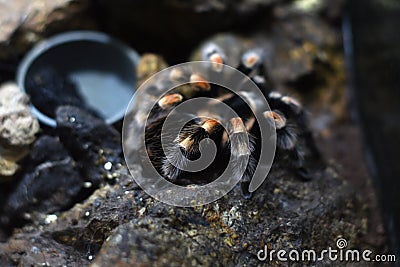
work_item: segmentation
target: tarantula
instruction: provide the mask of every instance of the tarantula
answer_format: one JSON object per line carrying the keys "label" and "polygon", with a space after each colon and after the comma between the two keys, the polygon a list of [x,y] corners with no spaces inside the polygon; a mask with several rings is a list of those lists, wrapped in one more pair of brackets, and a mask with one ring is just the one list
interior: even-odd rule
{"label": "tarantula", "polygon": [[[242,173],[241,186],[243,196],[247,198],[251,196],[248,187],[260,157],[260,145],[261,135],[259,122],[255,120],[254,111],[260,108],[258,104],[258,99],[244,89],[236,94],[223,87],[209,82],[207,78],[195,72],[190,72],[173,69],[159,83],[167,84],[172,81],[181,81],[186,84],[173,89],[157,100],[145,122],[145,118],[139,112],[136,116],[136,120],[145,125],[145,147],[138,148],[140,154],[147,153],[153,166],[164,178],[177,184],[204,183],[216,178],[227,165],[227,160],[231,160],[233,164],[231,175],[236,176]],[[236,69],[248,76],[259,88],[269,104],[270,110],[261,110],[263,119],[267,121],[269,126],[276,129],[276,146],[275,163],[282,164],[293,172],[301,179],[309,179],[310,175],[305,165],[305,157],[310,155],[315,157],[318,153],[307,121],[307,114],[300,103],[294,98],[272,90],[273,87],[267,73],[262,49],[254,48],[246,51],[242,54],[238,65]],[[172,112],[177,105],[198,97],[205,97],[218,100],[232,108],[238,115],[234,117],[230,116],[201,117],[188,113],[186,123],[177,135],[169,137],[173,145],[164,149],[162,145],[162,129],[167,117],[171,116]],[[180,152],[188,160],[197,160],[201,155],[201,145],[207,146],[212,140],[217,146],[217,155],[209,167],[197,173],[189,173],[184,170],[185,161],[177,156]],[[211,42],[201,48],[201,59],[212,63],[212,72],[218,73],[222,71],[229,55],[217,44]],[[157,91],[157,86],[151,85],[146,89],[151,99],[151,90]],[[222,121],[226,122],[227,128],[222,127]],[[244,173],[238,170],[245,169]]]}

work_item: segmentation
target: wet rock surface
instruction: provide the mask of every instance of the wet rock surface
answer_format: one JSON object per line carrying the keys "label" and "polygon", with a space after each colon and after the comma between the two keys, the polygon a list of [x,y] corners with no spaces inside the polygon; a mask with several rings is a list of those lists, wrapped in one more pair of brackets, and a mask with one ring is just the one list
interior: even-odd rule
{"label": "wet rock surface", "polygon": [[28,96],[20,91],[17,85],[10,83],[0,86],[0,144],[4,147],[22,147],[30,144],[35,140],[35,136],[39,130],[39,125],[36,119],[30,114],[29,100]]}
{"label": "wet rock surface", "polygon": [[78,87],[76,83],[60,74],[52,67],[46,67],[39,70],[27,79],[26,86],[27,93],[31,96],[31,101],[34,106],[49,117],[54,118],[57,107],[64,105],[70,105],[82,108],[86,106],[82,98],[78,92]]}

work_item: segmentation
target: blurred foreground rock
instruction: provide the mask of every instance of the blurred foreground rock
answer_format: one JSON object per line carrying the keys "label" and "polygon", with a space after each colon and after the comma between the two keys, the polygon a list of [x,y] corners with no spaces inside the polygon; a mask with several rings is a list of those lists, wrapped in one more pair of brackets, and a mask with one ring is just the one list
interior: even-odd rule
{"label": "blurred foreground rock", "polygon": [[9,61],[13,61],[17,57],[28,50],[31,46],[50,34],[56,32],[63,30],[69,30],[79,28],[94,28],[93,24],[87,16],[82,16],[86,9],[89,1],[85,0],[76,1],[74,0],[15,0],[13,1],[1,1],[0,6],[0,59]]}
{"label": "blurred foreground rock", "polygon": [[121,155],[122,151],[121,142],[121,134],[111,126],[105,123],[104,120],[97,117],[88,112],[76,107],[70,106],[62,106],[57,109],[57,132],[62,142],[67,148],[70,154],[79,164],[80,171],[86,180],[96,187],[105,179],[115,179],[110,173],[111,170],[116,168],[122,161]]}
{"label": "blurred foreground rock", "polygon": [[39,123],[33,116],[30,111],[28,96],[20,91],[17,85],[13,83],[7,83],[0,86],[0,181],[9,179],[6,177],[12,177],[18,169],[17,161],[24,157],[28,151],[28,146],[33,143],[39,130]]}

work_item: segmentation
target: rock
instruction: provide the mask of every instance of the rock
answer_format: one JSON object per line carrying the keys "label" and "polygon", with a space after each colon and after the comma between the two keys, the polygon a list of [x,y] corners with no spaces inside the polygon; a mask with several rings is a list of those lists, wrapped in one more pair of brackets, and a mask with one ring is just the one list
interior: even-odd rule
{"label": "rock", "polygon": [[[331,247],[335,248],[337,238],[344,237],[349,241],[349,248],[372,249],[371,244],[365,242],[366,234],[366,213],[362,199],[330,168],[316,175],[313,180],[306,182],[299,181],[283,170],[275,170],[269,174],[269,178],[256,192],[251,200],[244,200],[238,186],[226,196],[212,204],[191,208],[180,208],[161,203],[150,197],[138,187],[123,167],[119,172],[117,184],[100,188],[87,200],[67,211],[57,215],[57,220],[49,224],[38,221],[17,231],[6,244],[0,244],[0,263],[31,265],[40,262],[35,255],[39,251],[51,266],[60,263],[87,265],[94,259],[93,266],[129,266],[133,265],[148,266],[152,265],[165,266],[199,265],[210,266],[254,266],[262,264],[257,258],[257,253],[266,245],[273,250],[293,248],[299,249],[312,248],[318,251]],[[140,175],[140,170],[136,169],[132,175]],[[280,265],[273,261],[272,266]]]}
{"label": "rock", "polygon": [[29,145],[33,143],[39,130],[39,122],[31,115],[29,104],[29,99],[27,95],[21,92],[16,84],[11,82],[0,85],[0,167],[0,182],[11,179],[18,169],[17,161],[21,159],[27,154]]}
{"label": "rock", "polygon": [[7,226],[11,223],[19,223],[23,219],[33,220],[36,218],[35,213],[41,213],[46,214],[63,209],[74,203],[75,199],[82,187],[83,182],[81,178],[76,164],[72,158],[70,157],[58,138],[47,136],[43,136],[36,142],[28,159],[21,180],[2,206],[2,214],[0,217],[0,223]]}
{"label": "rock", "polygon": [[26,91],[30,94],[32,103],[35,107],[48,116],[55,118],[55,111],[58,106],[67,105],[71,105],[83,108],[86,106],[83,99],[78,92],[78,85],[73,81],[62,75],[54,69],[56,67],[45,67],[32,74],[33,75],[26,80]]}
{"label": "rock", "polygon": [[[70,255],[70,258],[65,258],[65,260],[61,260],[58,256],[59,251],[58,249],[60,246],[56,241],[52,240],[44,240],[40,237],[36,237],[34,233],[32,233],[25,236],[29,239],[20,239],[10,241],[10,246],[13,247],[14,253],[11,254],[9,258],[2,257],[5,255],[0,255],[0,261],[3,266],[15,266],[16,262],[21,262],[21,265],[26,266],[33,262],[35,262],[34,266],[87,266],[89,262],[82,257],[82,259],[79,263],[74,261],[73,259],[82,256],[82,253],[74,250],[73,248],[63,247],[63,250]],[[20,251],[24,251],[29,245],[29,249],[27,252],[27,257],[21,260],[17,253]],[[43,246],[52,247],[53,248],[45,251],[42,250]],[[0,250],[4,249],[0,243]]]}
{"label": "rock", "polygon": [[[9,177],[14,175],[18,169],[19,167],[17,163],[15,161],[9,160],[6,158],[2,158],[4,157],[0,156],[0,177],[2,176]],[[4,178],[5,181],[7,179],[5,178]],[[1,182],[3,179],[0,179]]]}
{"label": "rock", "polygon": [[3,145],[8,146],[25,146],[31,144],[35,140],[35,136],[39,129],[39,125],[36,119],[31,114],[29,110],[25,108],[23,109],[8,108],[10,109],[0,114],[0,120],[1,124],[0,129],[0,141]]}
{"label": "rock", "polygon": [[35,140],[35,136],[39,130],[39,125],[37,120],[31,115],[29,105],[29,99],[26,94],[21,92],[16,84],[12,83],[2,84],[0,88],[0,145],[11,147],[17,147],[29,145]]}
{"label": "rock", "polygon": [[321,132],[334,124],[347,118],[345,90],[346,86],[345,79],[345,71],[343,55],[341,48],[342,44],[341,33],[337,27],[340,23],[342,9],[344,4],[343,0],[332,1],[322,0],[316,1],[300,0],[298,1],[291,1],[275,7],[273,12],[275,21],[270,27],[270,34],[263,35],[257,32],[257,38],[260,44],[265,44],[269,49],[269,58],[268,66],[271,71],[271,77],[275,83],[277,88],[299,96],[308,107],[311,113],[316,115],[312,122],[312,126],[316,132]]}
{"label": "rock", "polygon": [[[41,137],[35,144],[28,159],[24,162],[24,170],[21,180],[14,191],[10,194],[3,207],[1,221],[4,225],[8,225],[16,220],[24,218],[33,219],[38,218],[31,213],[38,213],[45,214],[61,210],[71,205],[81,198],[85,197],[99,186],[107,178],[113,180],[119,176],[115,172],[122,162],[121,155],[122,150],[120,133],[101,119],[77,107],[67,106],[62,106],[57,109],[57,127],[56,132],[60,138],[45,136]],[[90,189],[83,191],[84,184]]]}
{"label": "rock", "polygon": [[[257,258],[257,252],[264,248],[264,244],[275,250],[292,248],[296,249],[313,248],[318,251],[336,244],[336,239],[343,234],[356,248],[365,246],[358,235],[364,231],[361,223],[365,214],[359,209],[362,205],[353,194],[351,189],[328,169],[322,176],[309,183],[298,182],[285,175],[281,178],[275,173],[271,173],[270,178],[250,201],[242,200],[238,187],[226,197],[212,204],[196,208],[174,208],[147,198],[143,199],[144,204],[140,205],[133,220],[118,227],[106,241],[95,260],[93,266],[111,265],[122,266],[138,265],[147,266],[154,264],[158,266],[255,266],[262,263]],[[335,190],[340,190],[340,194],[334,193]],[[350,216],[351,211],[359,210]]]}
{"label": "rock", "polygon": [[116,168],[123,161],[121,157],[122,149],[120,133],[111,126],[106,124],[103,120],[79,108],[71,106],[62,106],[57,109],[56,114],[57,128],[56,130],[61,140],[71,155],[78,163],[86,179],[92,183],[96,188],[105,178],[114,179],[110,171]]}
{"label": "rock", "polygon": [[59,138],[45,135],[43,135],[36,141],[31,152],[28,160],[26,160],[27,164],[26,163],[26,168],[34,168],[38,165],[43,163],[50,162],[61,161],[70,156],[67,150],[60,141]]}
{"label": "rock", "polygon": [[95,28],[93,21],[83,14],[87,9],[89,1],[59,0],[52,1],[46,0],[36,0],[32,1],[26,0],[15,0],[15,1],[0,2],[0,59],[5,60],[13,60],[27,51],[31,46],[50,34],[57,32],[81,28],[82,29],[91,29]]}
{"label": "rock", "polygon": [[[35,143],[29,156],[21,163],[24,167],[20,174],[20,181],[2,204],[0,223],[7,226],[19,220],[34,220],[44,214],[59,211],[68,207],[89,195],[106,179],[112,181],[120,175],[115,172],[123,161],[121,157],[122,150],[120,133],[101,119],[76,107],[68,106],[63,106],[57,109],[57,127],[56,132],[60,137],[43,136]],[[11,164],[5,160],[4,164]],[[11,169],[12,165],[6,165]]]}
{"label": "rock", "polygon": [[[21,23],[25,23],[29,22],[34,24],[38,26],[40,30],[47,23],[46,20],[48,18],[48,14],[55,9],[61,7],[72,1],[68,0],[45,1],[37,0],[35,1],[19,0],[16,1],[8,2],[2,2],[0,10],[1,10],[0,17],[2,18],[0,22],[0,26],[2,30],[0,32],[0,42],[4,42],[10,39],[12,34],[17,30]],[[27,16],[24,20],[20,21],[23,16]]]}

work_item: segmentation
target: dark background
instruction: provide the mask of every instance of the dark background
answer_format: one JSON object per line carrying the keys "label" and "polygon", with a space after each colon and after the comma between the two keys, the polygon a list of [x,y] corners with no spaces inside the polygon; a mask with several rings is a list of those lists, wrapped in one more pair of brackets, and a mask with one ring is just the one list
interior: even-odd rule
{"label": "dark background", "polygon": [[400,22],[400,4],[396,1],[375,1],[355,0],[349,2],[344,27],[350,75],[354,94],[352,100],[356,117],[362,128],[363,132],[367,163],[374,180],[375,185],[380,197],[382,210],[393,252],[397,252],[397,259],[399,259],[400,221],[400,164],[399,160],[400,144]]}

